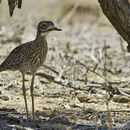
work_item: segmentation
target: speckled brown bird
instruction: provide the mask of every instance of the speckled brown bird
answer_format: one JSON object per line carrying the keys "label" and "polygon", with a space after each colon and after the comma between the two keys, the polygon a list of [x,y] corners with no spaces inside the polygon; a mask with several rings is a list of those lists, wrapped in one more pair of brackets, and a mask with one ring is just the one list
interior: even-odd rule
{"label": "speckled brown bird", "polygon": [[35,74],[37,70],[44,62],[48,51],[47,38],[48,33],[54,31],[60,31],[62,30],[54,26],[54,23],[50,21],[43,21],[39,23],[37,29],[37,34],[35,40],[22,44],[11,51],[11,52],[7,58],[1,63],[0,68],[0,72],[6,70],[19,70],[22,74],[22,81],[23,83],[22,88],[24,97],[25,105],[26,110],[27,118],[29,117],[28,110],[26,95],[25,82],[25,76],[26,72],[30,71],[32,73],[32,77],[30,89],[32,102],[32,115],[34,119],[34,97],[33,93],[34,87],[34,82]]}

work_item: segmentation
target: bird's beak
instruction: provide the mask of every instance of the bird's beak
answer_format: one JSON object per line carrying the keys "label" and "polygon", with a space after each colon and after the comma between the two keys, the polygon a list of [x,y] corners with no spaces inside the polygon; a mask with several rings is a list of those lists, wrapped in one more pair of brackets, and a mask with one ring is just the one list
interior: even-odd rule
{"label": "bird's beak", "polygon": [[56,27],[54,27],[53,30],[60,31],[61,31],[63,30]]}

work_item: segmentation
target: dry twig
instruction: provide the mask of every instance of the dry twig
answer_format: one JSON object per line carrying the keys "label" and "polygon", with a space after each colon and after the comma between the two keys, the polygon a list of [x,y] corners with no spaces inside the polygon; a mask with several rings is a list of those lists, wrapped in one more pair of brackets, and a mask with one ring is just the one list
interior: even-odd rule
{"label": "dry twig", "polygon": [[104,52],[104,80],[105,78],[104,86],[106,89],[106,102],[107,110],[108,124],[108,129],[111,130],[112,130],[112,126],[111,122],[112,122],[109,108],[109,94],[110,92],[109,91],[107,79],[107,72],[106,74],[107,70],[107,66],[105,65],[107,65],[106,61],[107,55],[106,42],[104,48],[105,49]]}
{"label": "dry twig", "polygon": [[65,55],[66,60],[68,58],[74,59],[76,62],[78,64],[82,66],[88,70],[89,71],[93,73],[98,76],[104,81],[104,78],[101,76],[103,75],[101,75],[96,72],[92,70],[83,63],[78,60],[75,60],[74,58],[67,55]]}

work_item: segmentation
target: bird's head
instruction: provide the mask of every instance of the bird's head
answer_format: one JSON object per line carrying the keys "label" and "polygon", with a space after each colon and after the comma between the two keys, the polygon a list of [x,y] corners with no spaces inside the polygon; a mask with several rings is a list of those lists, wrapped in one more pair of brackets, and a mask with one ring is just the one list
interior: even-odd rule
{"label": "bird's head", "polygon": [[39,33],[44,36],[45,35],[46,36],[49,32],[54,31],[62,31],[62,30],[56,27],[53,22],[49,21],[41,21],[38,25],[37,29],[38,33]]}

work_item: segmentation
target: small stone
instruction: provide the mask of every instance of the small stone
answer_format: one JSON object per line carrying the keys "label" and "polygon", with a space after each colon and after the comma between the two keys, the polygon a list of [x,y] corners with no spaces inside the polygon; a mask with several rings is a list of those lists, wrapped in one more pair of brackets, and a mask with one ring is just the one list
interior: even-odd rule
{"label": "small stone", "polygon": [[13,88],[14,86],[14,84],[9,84],[3,89],[8,90],[9,90]]}
{"label": "small stone", "polygon": [[115,102],[122,103],[126,103],[130,102],[130,98],[128,98],[124,96],[118,95],[114,95],[113,98],[114,103]]}
{"label": "small stone", "polygon": [[42,112],[46,115],[48,116],[53,114],[53,111],[51,110],[43,110]]}
{"label": "small stone", "polygon": [[9,97],[5,96],[1,96],[0,99],[5,100],[3,101],[8,101],[9,99]]}
{"label": "small stone", "polygon": [[78,94],[77,96],[80,102],[89,102],[87,101],[92,100],[87,96],[89,95],[83,94]]}

